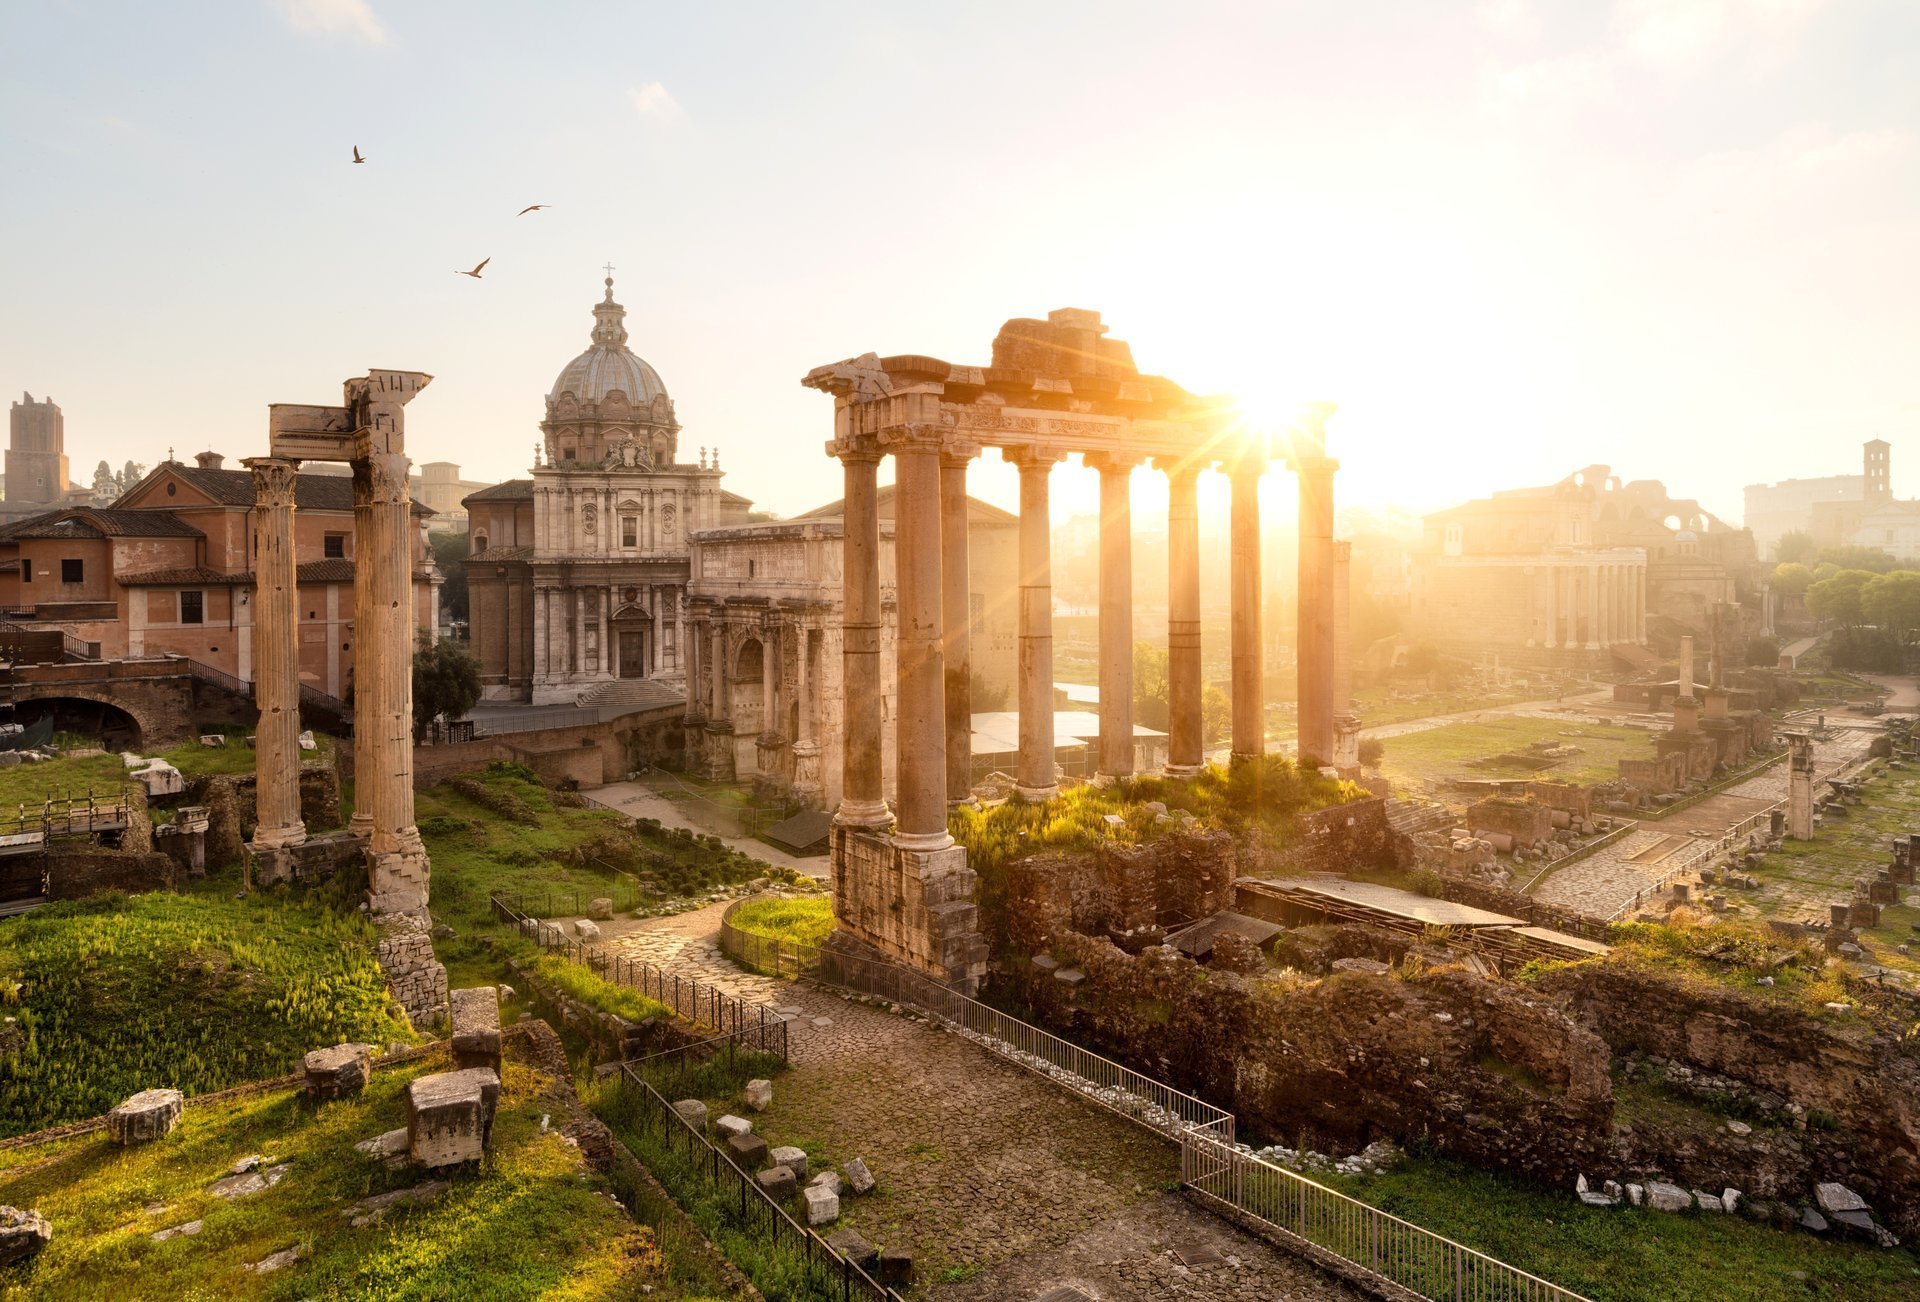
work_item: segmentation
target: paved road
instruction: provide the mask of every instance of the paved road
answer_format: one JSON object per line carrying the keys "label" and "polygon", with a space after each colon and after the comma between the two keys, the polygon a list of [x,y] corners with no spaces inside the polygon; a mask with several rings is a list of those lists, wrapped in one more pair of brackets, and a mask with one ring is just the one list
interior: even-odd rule
{"label": "paved road", "polygon": [[[719,904],[697,912],[639,922],[612,942],[620,951],[776,1008],[789,1018],[791,1070],[776,1082],[774,1105],[754,1122],[770,1144],[798,1144],[815,1154],[815,1166],[863,1157],[880,1186],[867,1198],[843,1197],[843,1221],[882,1246],[909,1246],[931,1297],[959,1302],[1030,1299],[1061,1283],[1083,1282],[1093,1298],[1247,1302],[1279,1297],[1314,1302],[1357,1302],[1361,1295],[1166,1191],[1178,1180],[1177,1150],[1165,1140],[921,1020],[857,1003],[826,991],[736,969],[718,949]],[[1201,1244],[1217,1247],[1220,1263],[1188,1268],[1173,1255]]]}
{"label": "paved road", "polygon": [[826,879],[829,861],[823,856],[803,858],[790,855],[763,841],[751,838],[717,833],[689,818],[682,807],[641,782],[621,781],[579,793],[589,802],[635,817],[653,818],[665,826],[684,829],[707,835],[714,835],[734,849],[767,863],[789,868],[819,879]]}

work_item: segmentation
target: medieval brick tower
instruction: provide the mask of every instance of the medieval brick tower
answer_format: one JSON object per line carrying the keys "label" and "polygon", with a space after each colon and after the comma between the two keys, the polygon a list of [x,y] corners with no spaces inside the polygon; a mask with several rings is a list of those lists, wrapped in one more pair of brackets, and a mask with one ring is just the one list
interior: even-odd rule
{"label": "medieval brick tower", "polygon": [[64,452],[64,428],[61,410],[51,399],[36,403],[30,393],[23,393],[23,401],[10,405],[10,439],[5,455],[6,500],[13,502],[60,503],[69,489],[68,460]]}

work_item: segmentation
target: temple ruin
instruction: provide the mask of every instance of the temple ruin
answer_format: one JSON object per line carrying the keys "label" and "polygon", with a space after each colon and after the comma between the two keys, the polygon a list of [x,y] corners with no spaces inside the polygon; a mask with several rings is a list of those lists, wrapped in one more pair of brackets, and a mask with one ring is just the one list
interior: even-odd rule
{"label": "temple ruin", "polygon": [[[970,993],[984,973],[987,946],[978,929],[973,872],[946,829],[950,804],[967,799],[967,676],[946,667],[967,662],[968,545],[964,505],[968,464],[987,446],[1020,469],[1017,794],[1035,802],[1056,794],[1049,499],[1051,469],[1074,452],[1100,473],[1099,772],[1107,780],[1133,773],[1130,473],[1145,461],[1169,476],[1169,775],[1192,776],[1203,764],[1197,475],[1215,467],[1231,476],[1232,755],[1257,760],[1265,751],[1257,483],[1272,459],[1283,456],[1300,475],[1300,754],[1328,759],[1336,748],[1336,635],[1332,487],[1335,462],[1325,456],[1323,425],[1331,406],[1314,406],[1284,440],[1246,427],[1230,402],[1197,397],[1165,378],[1142,374],[1096,312],[1063,308],[1041,320],[1010,319],[996,337],[989,366],[964,366],[921,355],[862,356],[816,368],[802,382],[835,399],[835,435],[825,448],[844,470],[843,791],[833,828],[831,860],[837,936],[934,974]],[[897,707],[890,721],[882,718],[878,465],[889,454],[896,460]],[[897,742],[897,800],[890,810],[882,788],[883,735],[890,722]]]}

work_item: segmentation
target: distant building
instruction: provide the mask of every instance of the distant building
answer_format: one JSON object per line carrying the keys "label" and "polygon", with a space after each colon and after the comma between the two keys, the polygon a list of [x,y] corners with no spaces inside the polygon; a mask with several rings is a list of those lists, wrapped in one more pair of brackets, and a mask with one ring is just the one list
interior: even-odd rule
{"label": "distant building", "polygon": [[1815,503],[1806,527],[1819,547],[1863,546],[1883,550],[1902,560],[1920,558],[1920,500],[1893,498],[1890,479],[1890,445],[1878,438],[1863,445],[1862,491],[1858,499]]}
{"label": "distant building", "polygon": [[60,407],[49,398],[36,402],[29,393],[23,393],[22,401],[10,405],[9,440],[5,455],[5,481],[9,490],[0,517],[20,517],[65,502],[71,488],[68,461],[64,448],[64,419]]}
{"label": "distant building", "polygon": [[435,532],[462,532],[468,528],[468,514],[463,501],[466,496],[492,486],[488,481],[468,481],[460,477],[458,464],[444,461],[422,463],[418,474],[412,477],[411,492],[415,500],[429,507],[436,514],[429,527]]}
{"label": "distant building", "polygon": [[1890,445],[1877,439],[1863,445],[1863,474],[1784,480],[1774,484],[1748,485],[1745,490],[1745,526],[1752,532],[1761,555],[1769,558],[1782,535],[1797,531],[1813,533],[1817,515],[1825,532],[1837,537],[1851,527],[1853,506],[1891,500],[1890,477]]}

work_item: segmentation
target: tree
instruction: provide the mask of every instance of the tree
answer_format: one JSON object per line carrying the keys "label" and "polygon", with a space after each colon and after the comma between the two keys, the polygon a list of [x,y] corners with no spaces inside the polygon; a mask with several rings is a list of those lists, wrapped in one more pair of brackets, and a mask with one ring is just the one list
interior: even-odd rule
{"label": "tree", "polygon": [[119,487],[108,462],[103,460],[98,464],[93,478],[92,491],[95,499],[102,502],[110,501],[119,495]]}
{"label": "tree", "polygon": [[466,564],[468,549],[468,533],[430,533],[429,539],[435,565],[445,577],[440,592],[441,604],[449,619],[463,621],[469,619],[469,591]]}
{"label": "tree", "polygon": [[120,489],[123,493],[129,491],[144,478],[146,471],[145,465],[129,460],[123,466],[119,479]]}
{"label": "tree", "polygon": [[424,635],[414,654],[412,668],[413,690],[414,738],[416,744],[425,737],[435,719],[443,716],[450,721],[462,718],[481,697],[480,668],[477,659],[457,644],[445,639],[430,644]]}
{"label": "tree", "polygon": [[1209,686],[1204,689],[1201,702],[1204,743],[1212,746],[1230,732],[1232,711],[1230,697],[1218,687]]}
{"label": "tree", "polygon": [[1787,562],[1777,566],[1773,572],[1770,582],[1775,592],[1784,596],[1803,596],[1815,580],[1814,571],[1802,562]]}
{"label": "tree", "polygon": [[1006,683],[990,684],[978,670],[972,670],[969,681],[969,696],[970,710],[974,712],[991,712],[1005,710],[1012,691]]}
{"label": "tree", "polygon": [[1820,562],[1837,566],[1842,570],[1859,570],[1874,573],[1884,573],[1895,568],[1898,562],[1890,553],[1878,548],[1854,545],[1821,549],[1817,556]]}
{"label": "tree", "polygon": [[1384,742],[1377,738],[1363,738],[1358,745],[1358,760],[1364,768],[1377,769],[1383,760],[1385,751]]}
{"label": "tree", "polygon": [[1894,634],[1897,642],[1904,643],[1910,630],[1920,627],[1920,572],[1909,570],[1896,570],[1873,578],[1861,588],[1861,610],[1867,620]]}
{"label": "tree", "polygon": [[1818,550],[1811,534],[1803,530],[1793,530],[1782,535],[1775,545],[1775,559],[1782,563],[1806,563],[1815,560]]}
{"label": "tree", "polygon": [[1133,649],[1134,720],[1141,726],[1164,731],[1170,724],[1170,655],[1167,649],[1146,641],[1135,641]]}
{"label": "tree", "polygon": [[1852,628],[1863,621],[1862,593],[1866,585],[1876,577],[1872,572],[1854,569],[1837,571],[1832,577],[1815,582],[1807,590],[1806,599],[1809,610],[1816,618],[1837,624],[1843,628]]}

